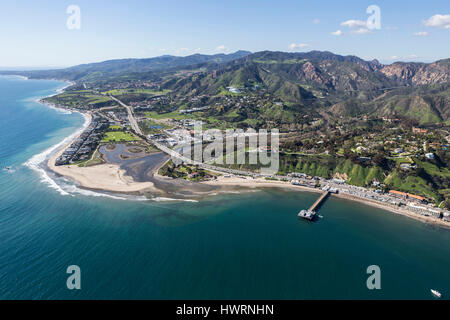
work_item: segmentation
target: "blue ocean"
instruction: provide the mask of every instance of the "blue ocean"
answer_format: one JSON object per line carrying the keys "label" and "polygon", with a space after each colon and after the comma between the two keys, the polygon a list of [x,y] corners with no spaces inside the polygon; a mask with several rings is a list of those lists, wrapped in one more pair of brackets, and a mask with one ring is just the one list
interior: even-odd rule
{"label": "blue ocean", "polygon": [[[27,80],[17,77],[0,77],[0,232],[0,299],[433,299],[429,289],[439,290],[447,300],[450,296],[450,231],[378,209],[341,199],[329,198],[320,211],[321,219],[314,224],[299,220],[296,212],[314,203],[317,194],[273,190],[213,196],[198,202],[159,202],[82,190],[69,181],[50,175],[40,165],[56,146],[82,127],[85,121],[79,113],[63,111],[38,103],[36,99],[54,94],[68,84],[63,82],[43,80]],[[75,264],[81,268],[81,290],[68,290],[66,268]],[[367,266],[376,265],[380,268],[381,290],[367,289]]]}

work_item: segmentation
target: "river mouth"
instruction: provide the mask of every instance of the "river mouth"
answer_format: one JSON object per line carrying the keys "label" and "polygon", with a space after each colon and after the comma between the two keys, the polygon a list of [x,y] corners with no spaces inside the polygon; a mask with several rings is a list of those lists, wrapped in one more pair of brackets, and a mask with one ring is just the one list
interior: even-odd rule
{"label": "river mouth", "polygon": [[[198,200],[210,195],[220,192],[229,192],[236,188],[208,185],[189,181],[182,179],[175,179],[156,175],[159,168],[171,158],[163,152],[146,153],[145,151],[140,152],[133,144],[127,145],[119,142],[112,147],[107,145],[102,145],[99,150],[103,158],[107,163],[119,165],[121,169],[125,170],[126,174],[132,177],[135,182],[152,182],[154,185],[154,190],[148,191],[143,191],[144,195],[150,199],[157,197],[164,197],[181,200]],[[245,188],[238,188],[243,190]]]}

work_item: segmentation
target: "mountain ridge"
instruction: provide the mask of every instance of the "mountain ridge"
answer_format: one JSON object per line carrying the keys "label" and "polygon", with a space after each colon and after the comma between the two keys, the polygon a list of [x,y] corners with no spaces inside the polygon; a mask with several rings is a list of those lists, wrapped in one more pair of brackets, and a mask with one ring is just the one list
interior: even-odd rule
{"label": "mountain ridge", "polygon": [[391,64],[382,64],[377,60],[367,61],[354,55],[340,55],[327,51],[292,52],[270,51],[266,50],[258,52],[238,51],[234,53],[209,55],[196,54],[184,57],[166,55],[158,57],[142,59],[118,59],[75,66],[63,69],[26,72],[15,71],[8,74],[19,74],[34,78],[47,78],[69,80],[81,83],[107,83],[111,81],[149,80],[158,82],[161,89],[168,89],[172,95],[181,99],[198,95],[216,96],[229,87],[263,88],[276,99],[291,105],[291,110],[327,113],[332,116],[349,116],[365,114],[376,114],[386,116],[408,115],[422,122],[432,121],[441,122],[448,122],[450,118],[450,59],[442,59],[431,63],[415,62],[395,62]]}

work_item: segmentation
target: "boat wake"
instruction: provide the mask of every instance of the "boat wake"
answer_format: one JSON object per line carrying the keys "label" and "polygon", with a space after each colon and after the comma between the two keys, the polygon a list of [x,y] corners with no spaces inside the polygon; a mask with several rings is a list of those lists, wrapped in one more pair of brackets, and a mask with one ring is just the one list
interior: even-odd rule
{"label": "boat wake", "polygon": [[5,167],[1,170],[8,172],[6,173],[11,173],[11,174],[16,172],[16,170],[10,167]]}

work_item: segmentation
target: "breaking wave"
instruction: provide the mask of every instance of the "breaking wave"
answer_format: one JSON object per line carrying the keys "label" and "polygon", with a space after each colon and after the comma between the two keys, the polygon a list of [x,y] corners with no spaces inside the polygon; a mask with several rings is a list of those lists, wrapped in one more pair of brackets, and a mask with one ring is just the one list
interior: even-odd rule
{"label": "breaking wave", "polygon": [[47,184],[50,187],[58,191],[62,195],[69,195],[69,193],[61,188],[49,175],[47,171],[41,166],[47,158],[54,152],[64,145],[68,143],[85,130],[89,126],[90,122],[89,118],[86,114],[81,114],[85,117],[85,121],[82,127],[71,135],[62,140],[62,141],[38,154],[35,155],[22,165],[24,165],[33,170],[39,174],[42,182]]}
{"label": "breaking wave", "polygon": [[157,202],[191,202],[198,202],[198,200],[188,199],[179,199],[173,198],[159,197],[155,197],[150,199],[149,200]]}

